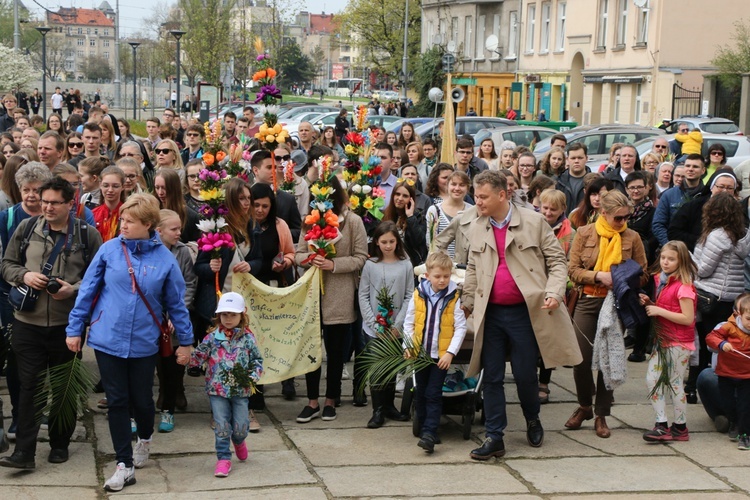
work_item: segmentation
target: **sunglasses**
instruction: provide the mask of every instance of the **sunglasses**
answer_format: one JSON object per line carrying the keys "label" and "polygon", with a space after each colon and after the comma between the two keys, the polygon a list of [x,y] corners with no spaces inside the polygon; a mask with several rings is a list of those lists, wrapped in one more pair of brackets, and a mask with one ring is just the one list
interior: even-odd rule
{"label": "sunglasses", "polygon": [[291,159],[291,155],[285,155],[283,156],[276,156],[274,157],[276,162],[288,161]]}
{"label": "sunglasses", "polygon": [[168,154],[172,152],[172,150],[168,148],[164,149],[156,148],[158,149],[154,149],[155,154]]}
{"label": "sunglasses", "polygon": [[621,216],[613,216],[613,220],[618,223],[626,222],[627,221],[631,219],[632,215],[633,214],[627,214],[629,215]]}
{"label": "sunglasses", "polygon": [[186,137],[199,137],[199,134],[197,133],[188,133],[187,132]]}
{"label": "sunglasses", "polygon": [[666,149],[667,147],[667,145],[655,145],[654,148],[659,149]]}
{"label": "sunglasses", "polygon": [[71,148],[82,148],[84,144],[83,142],[69,142],[68,147]]}
{"label": "sunglasses", "polygon": [[709,153],[711,154],[709,155],[714,156],[724,156],[724,154],[720,151],[713,151]]}

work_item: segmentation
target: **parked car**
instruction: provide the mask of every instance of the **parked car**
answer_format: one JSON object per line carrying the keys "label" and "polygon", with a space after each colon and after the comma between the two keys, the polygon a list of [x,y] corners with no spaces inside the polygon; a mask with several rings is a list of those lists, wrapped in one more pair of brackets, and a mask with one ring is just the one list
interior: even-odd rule
{"label": "parked car", "polygon": [[[502,127],[514,126],[518,125],[515,121],[502,118],[486,117],[477,116],[475,117],[467,117],[465,116],[456,118],[455,130],[456,136],[468,135],[473,136],[482,129],[490,129]],[[417,127],[414,132],[424,140],[429,137],[439,135],[439,124],[443,122],[443,118],[437,118]]]}
{"label": "parked car", "polygon": [[512,126],[490,129],[482,129],[474,135],[475,150],[477,150],[483,141],[489,138],[493,140],[498,154],[501,152],[497,148],[505,141],[511,141],[518,146],[526,146],[533,150],[534,148],[541,140],[547,139],[558,132],[554,129],[538,126]]}
{"label": "parked car", "polygon": [[416,117],[412,118],[403,118],[391,123],[386,126],[386,131],[390,132],[391,130],[397,134],[399,133],[403,124],[407,122],[413,124],[415,128],[420,125],[426,123],[433,121],[434,118],[428,117]]}
{"label": "parked car", "polygon": [[379,100],[384,101],[395,101],[399,99],[400,95],[398,92],[394,91],[381,91],[379,95]]}
{"label": "parked car", "polygon": [[[720,144],[725,148],[727,156],[727,166],[736,167],[744,161],[750,159],[750,137],[737,135],[719,134],[703,134],[702,153],[705,157],[710,146],[716,144]],[[639,141],[634,144],[640,156],[652,150],[654,141],[656,137],[648,137]],[[666,140],[673,140],[674,135],[667,135]]]}
{"label": "parked car", "polygon": [[[575,143],[583,143],[587,148],[589,160],[592,164],[598,165],[609,158],[609,148],[615,143],[633,144],[644,138],[664,134],[663,130],[655,128],[638,126],[622,126],[616,127],[609,125],[593,127],[585,131],[580,131],[581,126],[563,133],[568,140],[568,145]],[[546,139],[537,144],[533,154],[540,160],[550,149],[550,139]]]}
{"label": "parked car", "polygon": [[319,105],[306,105],[302,106],[294,107],[281,111],[278,115],[279,121],[291,121],[296,120],[296,117],[312,112],[324,113],[333,112],[338,112],[339,108],[331,106]]}
{"label": "parked car", "polygon": [[705,116],[683,116],[673,121],[666,129],[666,134],[676,134],[681,124],[687,123],[691,130],[697,127],[702,133],[736,135],[744,135],[739,128],[733,121],[724,118]]}

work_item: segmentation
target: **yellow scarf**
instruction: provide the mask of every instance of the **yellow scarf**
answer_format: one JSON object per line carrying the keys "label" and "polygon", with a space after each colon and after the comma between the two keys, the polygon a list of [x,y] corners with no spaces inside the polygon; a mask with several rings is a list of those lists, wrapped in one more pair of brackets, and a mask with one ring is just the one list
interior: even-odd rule
{"label": "yellow scarf", "polygon": [[595,223],[595,228],[597,233],[600,237],[599,246],[599,253],[594,267],[594,271],[609,272],[612,265],[620,264],[622,261],[622,248],[621,233],[627,229],[627,224],[623,225],[622,229],[618,230],[613,229],[608,223],[605,217],[601,215]]}

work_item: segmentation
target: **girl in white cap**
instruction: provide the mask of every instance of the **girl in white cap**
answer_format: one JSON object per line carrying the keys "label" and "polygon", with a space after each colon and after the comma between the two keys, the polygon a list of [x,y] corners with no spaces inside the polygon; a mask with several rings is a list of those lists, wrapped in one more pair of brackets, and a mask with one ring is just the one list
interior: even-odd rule
{"label": "girl in white cap", "polygon": [[255,337],[248,327],[245,302],[241,295],[234,292],[222,294],[218,303],[213,329],[193,352],[190,358],[177,359],[183,364],[189,363],[192,368],[207,363],[206,378],[206,388],[215,422],[215,445],[218,459],[215,469],[215,477],[227,477],[231,469],[231,453],[229,445],[231,439],[238,460],[245,461],[249,455],[245,440],[248,434],[249,422],[248,400],[263,371],[262,358],[256,344]]}

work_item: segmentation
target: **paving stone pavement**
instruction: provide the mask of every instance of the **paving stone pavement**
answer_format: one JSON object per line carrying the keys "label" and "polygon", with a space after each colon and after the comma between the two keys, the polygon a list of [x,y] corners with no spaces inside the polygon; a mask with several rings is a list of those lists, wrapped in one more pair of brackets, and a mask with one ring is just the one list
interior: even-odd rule
{"label": "paving stone pavement", "polygon": [[[297,424],[294,419],[306,402],[301,396],[292,402],[282,399],[279,384],[266,388],[267,411],[257,414],[263,429],[247,438],[251,456],[244,464],[235,460],[229,478],[213,478],[216,456],[208,402],[201,379],[186,377],[188,412],[176,414],[174,433],[154,435],[151,458],[146,467],[136,472],[137,483],[116,494],[106,494],[101,486],[114,470],[114,458],[105,411],[95,409],[99,394],[89,397],[90,411],[79,421],[67,464],[55,465],[47,463],[46,431],[41,431],[35,473],[0,468],[0,499],[50,499],[58,496],[79,499],[99,499],[121,496],[131,499],[183,499],[188,492],[191,499],[236,498],[290,499],[377,498],[572,499],[583,495],[611,500],[628,498],[690,500],[704,499],[731,500],[750,497],[750,452],[741,452],[725,435],[718,434],[700,404],[688,407],[689,442],[649,445],[640,438],[643,431],[653,425],[653,413],[645,395],[645,363],[629,363],[629,381],[615,392],[616,403],[608,421],[612,430],[611,439],[596,438],[591,420],[578,431],[565,430],[563,424],[576,406],[572,369],[558,368],[552,375],[550,403],[542,406],[541,419],[546,432],[542,448],[531,448],[526,444],[525,427],[510,373],[507,378],[509,424],[505,439],[507,456],[481,463],[470,460],[468,452],[482,442],[483,432],[478,412],[470,440],[462,440],[460,417],[443,417],[441,428],[442,442],[430,456],[417,447],[410,422],[388,423],[379,430],[365,428],[372,407],[356,408],[351,405],[351,381],[344,381],[344,396],[336,421],[314,420],[307,424]],[[5,427],[9,426],[9,401],[4,382],[0,389],[6,411]],[[296,380],[298,395],[305,395],[304,376]],[[96,369],[91,351],[84,354],[92,369]]]}

